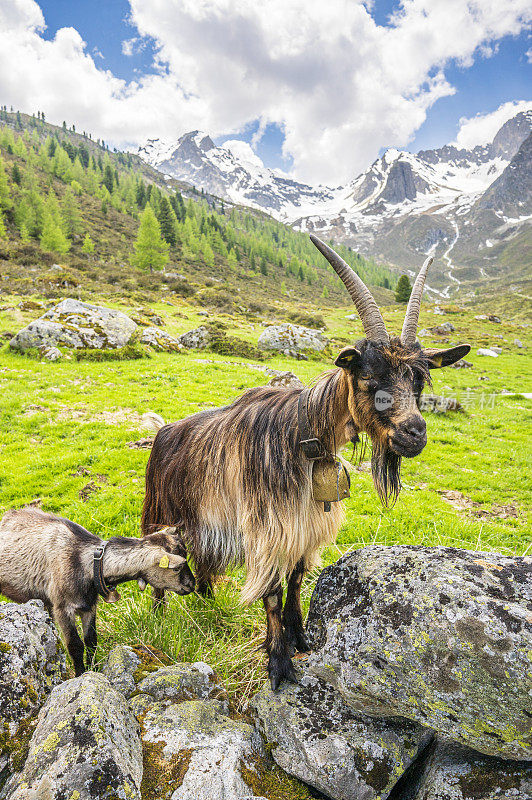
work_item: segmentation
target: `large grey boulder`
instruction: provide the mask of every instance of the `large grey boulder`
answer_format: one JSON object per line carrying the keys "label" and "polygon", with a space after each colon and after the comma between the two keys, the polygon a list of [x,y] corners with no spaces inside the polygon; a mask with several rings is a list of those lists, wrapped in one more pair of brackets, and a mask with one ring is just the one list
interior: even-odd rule
{"label": "large grey boulder", "polygon": [[233,800],[256,795],[250,785],[250,775],[257,776],[257,763],[267,758],[260,735],[250,724],[230,719],[224,712],[222,704],[215,700],[196,700],[179,703],[154,703],[147,708],[142,719],[142,735],[145,754],[145,772],[143,784],[148,796],[153,784],[154,796],[161,800]]}
{"label": "large grey boulder", "polygon": [[297,685],[284,682],[278,692],[272,692],[268,682],[253,700],[261,728],[276,763],[290,774],[306,782],[335,800],[371,800],[387,796],[403,773],[432,738],[432,732],[415,723],[399,719],[390,720],[373,718],[354,712],[335,689],[317,677],[304,673]]}
{"label": "large grey boulder", "polygon": [[120,311],[86,303],[73,299],[65,299],[42,316],[17,333],[10,341],[10,347],[15,350],[24,351],[30,348],[45,346],[61,346],[73,348],[94,348],[99,349],[124,347],[129,341],[138,326],[126,315]]}
{"label": "large grey boulder", "polygon": [[283,352],[294,351],[298,353],[308,350],[319,352],[323,351],[329,343],[329,339],[319,331],[293,324],[286,323],[267,327],[261,334],[258,340],[258,348],[265,350],[271,350]]}
{"label": "large grey boulder", "polygon": [[528,800],[532,797],[532,762],[505,761],[481,754],[452,742],[438,739],[429,749],[426,761],[416,775],[409,781],[401,800]]}
{"label": "large grey boulder", "polygon": [[39,722],[31,740],[28,758],[21,774],[13,777],[8,785],[6,795],[7,800],[49,800],[62,798],[80,800],[139,800],[143,760],[138,724],[131,712],[123,695],[114,689],[104,675],[88,672],[77,678],[67,681],[54,689],[39,716]]}
{"label": "large grey boulder", "polygon": [[532,559],[446,548],[400,547],[365,547],[322,571],[312,598],[308,620],[308,634],[314,651],[308,659],[309,670],[335,685],[352,707],[370,715],[399,716],[416,721],[480,752],[509,759],[532,759]]}
{"label": "large grey boulder", "polygon": [[183,346],[178,338],[156,327],[145,327],[142,331],[139,338],[140,343],[150,346],[157,351],[174,352],[182,350]]}
{"label": "large grey boulder", "polygon": [[179,343],[184,347],[188,349],[202,349],[208,346],[211,342],[212,336],[207,327],[203,326],[198,327],[183,334],[179,337]]}
{"label": "large grey boulder", "polygon": [[53,687],[66,678],[66,660],[61,648],[56,630],[41,601],[33,600],[24,604],[0,603],[0,774],[20,768],[26,753],[30,736],[33,729],[32,723]]}

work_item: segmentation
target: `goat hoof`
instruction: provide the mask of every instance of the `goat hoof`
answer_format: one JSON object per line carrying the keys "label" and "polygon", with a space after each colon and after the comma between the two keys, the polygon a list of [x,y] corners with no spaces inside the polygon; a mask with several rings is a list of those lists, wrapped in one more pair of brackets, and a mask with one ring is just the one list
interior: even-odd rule
{"label": "goat hoof", "polygon": [[286,658],[280,659],[276,659],[270,662],[268,670],[272,691],[276,691],[279,687],[282,681],[286,680],[294,683],[298,682],[296,673],[291,660],[288,656]]}

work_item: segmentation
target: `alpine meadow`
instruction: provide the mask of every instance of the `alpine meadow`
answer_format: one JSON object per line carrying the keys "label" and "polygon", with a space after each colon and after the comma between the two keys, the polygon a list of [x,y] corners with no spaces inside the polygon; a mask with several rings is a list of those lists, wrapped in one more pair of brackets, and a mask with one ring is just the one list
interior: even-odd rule
{"label": "alpine meadow", "polygon": [[152,0],[86,4],[39,0],[5,0],[0,12],[0,800],[503,800],[532,800],[532,545],[530,518],[532,499],[532,103],[521,98],[530,85],[530,9],[524,0],[432,0],[230,3],[220,0]]}

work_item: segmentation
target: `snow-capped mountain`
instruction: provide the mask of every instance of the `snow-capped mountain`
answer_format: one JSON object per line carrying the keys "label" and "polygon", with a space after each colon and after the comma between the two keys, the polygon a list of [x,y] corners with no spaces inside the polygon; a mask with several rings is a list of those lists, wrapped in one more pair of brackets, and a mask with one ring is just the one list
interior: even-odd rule
{"label": "snow-capped mountain", "polygon": [[176,143],[169,144],[157,139],[151,139],[139,149],[138,154],[159,170],[172,177],[191,183],[196,187],[235,203],[259,208],[281,219],[296,218],[304,203],[322,203],[332,199],[331,189],[309,186],[292,180],[266,167],[247,143],[239,141],[226,142],[224,146],[216,146],[208,134],[197,130],[182,135]]}
{"label": "snow-capped mountain", "polygon": [[[207,134],[197,131],[187,133],[172,145],[153,138],[139,149],[139,155],[165,174],[183,180],[229,201],[258,208],[301,230],[311,230],[348,244],[360,251],[386,260],[403,268],[418,264],[424,254],[432,252],[437,260],[432,282],[447,294],[462,281],[488,276],[489,266],[498,251],[496,245],[520,234],[524,224],[530,224],[530,185],[524,178],[522,162],[512,182],[506,173],[532,128],[532,110],[520,113],[503,125],[491,143],[466,150],[451,145],[416,153],[389,149],[358,177],[341,187],[313,186],[300,183],[266,167],[246,142],[233,141],[217,147]],[[502,206],[509,207],[508,191],[514,195],[514,211],[509,215]],[[504,174],[505,199],[503,204],[501,189],[494,191]],[[517,220],[509,233],[505,217]],[[471,228],[473,216],[478,222]]]}

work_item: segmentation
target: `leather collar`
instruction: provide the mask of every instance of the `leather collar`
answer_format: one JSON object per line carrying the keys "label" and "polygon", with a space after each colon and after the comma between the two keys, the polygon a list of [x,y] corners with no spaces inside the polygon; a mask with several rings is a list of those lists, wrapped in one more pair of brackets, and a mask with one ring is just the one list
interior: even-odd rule
{"label": "leather collar", "polygon": [[106,548],[109,542],[105,541],[95,549],[93,559],[93,583],[99,595],[106,599],[108,598],[115,587],[108,586],[105,580],[103,570],[103,559]]}
{"label": "leather collar", "polygon": [[298,414],[299,442],[305,456],[310,460],[316,460],[326,457],[326,451],[321,441],[313,435],[308,415],[308,400],[311,389],[304,389],[301,393],[298,400]]}

